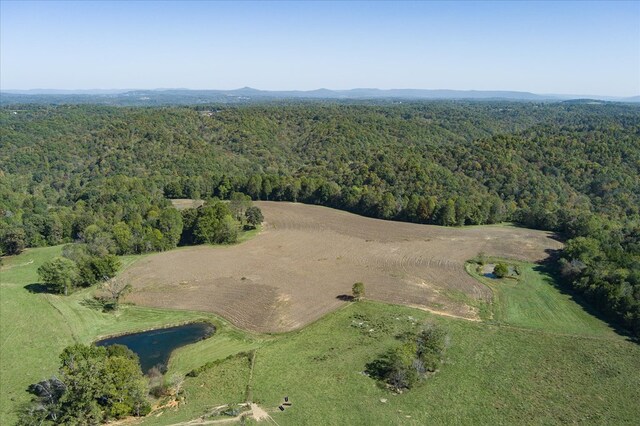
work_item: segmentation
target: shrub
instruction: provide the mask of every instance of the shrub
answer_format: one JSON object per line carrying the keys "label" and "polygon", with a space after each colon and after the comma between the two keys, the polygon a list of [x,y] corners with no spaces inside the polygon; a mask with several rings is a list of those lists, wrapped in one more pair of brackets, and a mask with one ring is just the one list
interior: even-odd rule
{"label": "shrub", "polygon": [[352,292],[353,298],[356,302],[364,298],[365,294],[365,288],[364,283],[360,282],[355,282],[352,287]]}
{"label": "shrub", "polygon": [[507,265],[503,263],[498,263],[494,268],[493,274],[498,278],[502,278],[506,277],[509,273],[509,269]]}

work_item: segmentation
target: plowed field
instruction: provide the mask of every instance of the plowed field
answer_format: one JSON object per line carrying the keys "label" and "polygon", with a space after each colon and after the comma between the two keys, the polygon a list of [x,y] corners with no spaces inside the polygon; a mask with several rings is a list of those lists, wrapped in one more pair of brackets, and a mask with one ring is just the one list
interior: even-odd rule
{"label": "plowed field", "polygon": [[128,300],[143,305],[215,312],[242,328],[262,332],[282,332],[302,327],[343,304],[340,296],[350,294],[352,284],[357,281],[365,282],[367,298],[412,306],[469,319],[478,319],[477,310],[464,302],[461,293],[473,299],[486,300],[491,297],[491,290],[474,279],[464,271],[464,262],[482,251],[488,255],[532,261],[543,260],[547,255],[547,250],[560,248],[561,244],[545,232],[505,226],[483,226],[464,228],[448,228],[371,219],[324,207],[292,203],[272,202],[257,202],[265,217],[263,231],[253,239],[235,246],[196,246],[153,255],[139,261],[125,271],[124,275],[135,287]]}

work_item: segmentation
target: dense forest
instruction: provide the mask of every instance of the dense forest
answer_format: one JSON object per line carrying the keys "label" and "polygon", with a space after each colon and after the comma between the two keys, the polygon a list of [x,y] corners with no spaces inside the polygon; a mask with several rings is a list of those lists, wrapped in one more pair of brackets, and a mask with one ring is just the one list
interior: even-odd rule
{"label": "dense forest", "polygon": [[[91,255],[98,256],[166,250],[181,244],[233,241],[239,211],[214,200],[234,198],[238,207],[244,193],[255,200],[283,200],[322,204],[378,218],[457,226],[513,221],[531,227],[555,231],[569,241],[557,263],[568,283],[602,312],[640,334],[640,106],[617,104],[434,101],[409,103],[282,103],[236,106],[215,105],[191,107],[134,108],[81,105],[40,106],[14,105],[0,108],[0,243],[5,254],[15,254],[25,247],[80,241]],[[171,205],[170,198],[201,198],[210,200],[204,210],[178,213]]]}

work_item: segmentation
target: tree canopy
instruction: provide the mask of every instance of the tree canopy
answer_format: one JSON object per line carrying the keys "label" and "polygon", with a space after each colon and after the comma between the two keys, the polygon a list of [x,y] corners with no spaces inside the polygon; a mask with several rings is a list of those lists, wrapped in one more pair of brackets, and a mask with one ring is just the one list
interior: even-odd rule
{"label": "tree canopy", "polygon": [[[24,248],[81,241],[91,257],[167,250],[181,244],[234,242],[242,221],[258,219],[246,216],[246,199],[289,201],[321,204],[379,218],[452,226],[488,224],[511,220],[525,226],[559,232],[568,242],[562,267],[568,284],[612,318],[640,333],[640,302],[638,229],[640,221],[640,106],[625,104],[436,101],[432,102],[284,103],[239,106],[203,105],[192,107],[139,108],[78,105],[1,107],[0,112],[0,243],[5,254],[16,254]],[[177,212],[167,198],[212,198],[231,202]]]}

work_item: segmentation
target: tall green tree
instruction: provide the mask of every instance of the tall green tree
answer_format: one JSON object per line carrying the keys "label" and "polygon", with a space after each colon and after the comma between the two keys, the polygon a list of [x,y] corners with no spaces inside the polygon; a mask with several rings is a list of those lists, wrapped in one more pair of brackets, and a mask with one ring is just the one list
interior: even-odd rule
{"label": "tall green tree", "polygon": [[72,260],[62,257],[56,257],[40,266],[37,271],[42,282],[59,293],[66,295],[71,291],[78,280],[78,269],[76,264]]}

